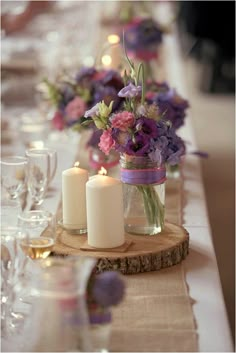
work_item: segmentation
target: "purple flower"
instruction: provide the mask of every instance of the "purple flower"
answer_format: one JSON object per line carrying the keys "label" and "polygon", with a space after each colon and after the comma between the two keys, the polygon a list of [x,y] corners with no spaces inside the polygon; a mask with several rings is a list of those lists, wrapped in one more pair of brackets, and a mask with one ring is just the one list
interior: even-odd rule
{"label": "purple flower", "polygon": [[92,118],[96,116],[99,112],[99,103],[98,103],[90,109],[85,112],[84,115],[85,118],[91,117]]}
{"label": "purple flower", "polygon": [[117,91],[114,87],[110,86],[107,86],[97,85],[94,94],[94,98],[93,100],[94,104],[95,104],[103,100],[108,106],[112,100],[113,102],[113,111],[119,108],[120,104],[122,100],[117,95]]}
{"label": "purple flower", "polygon": [[128,155],[144,156],[147,155],[150,147],[149,145],[150,141],[150,139],[148,135],[142,134],[137,133],[132,139],[130,138],[127,143],[125,147],[125,150]]}
{"label": "purple flower", "polygon": [[125,45],[128,50],[140,50],[147,49],[151,46],[160,44],[162,41],[162,31],[158,25],[151,19],[142,19],[136,18],[130,23],[126,26],[125,31]]}
{"label": "purple flower", "polygon": [[82,67],[76,76],[76,81],[77,83],[81,83],[91,79],[96,72],[97,72],[95,68],[93,67]]}
{"label": "purple flower", "polygon": [[122,89],[120,91],[118,94],[119,97],[129,98],[133,98],[139,95],[140,95],[141,91],[142,91],[142,87],[140,86],[136,86],[131,83],[128,83],[130,84],[126,86]]}
{"label": "purple flower", "polygon": [[157,124],[155,120],[148,118],[142,117],[136,120],[136,130],[142,135],[148,135],[150,139],[151,138],[156,138],[158,135],[158,128]]}
{"label": "purple flower", "polygon": [[87,142],[87,146],[96,147],[97,147],[100,141],[100,138],[103,132],[103,130],[95,129],[94,130],[90,138]]}
{"label": "purple flower", "polygon": [[98,304],[104,307],[108,307],[113,305],[117,305],[123,298],[124,297],[125,289],[124,282],[118,272],[112,271],[107,271],[95,276],[94,283],[92,290],[92,293],[94,298]]}
{"label": "purple flower", "polygon": [[163,114],[163,119],[171,121],[172,125],[175,130],[182,126],[184,123],[184,119],[186,115],[185,109],[186,110],[189,106],[188,101],[184,99],[177,94],[176,90],[172,89],[167,90],[169,91],[163,92],[158,92],[155,96],[150,99],[149,100],[150,103],[156,103],[159,109],[161,114]]}

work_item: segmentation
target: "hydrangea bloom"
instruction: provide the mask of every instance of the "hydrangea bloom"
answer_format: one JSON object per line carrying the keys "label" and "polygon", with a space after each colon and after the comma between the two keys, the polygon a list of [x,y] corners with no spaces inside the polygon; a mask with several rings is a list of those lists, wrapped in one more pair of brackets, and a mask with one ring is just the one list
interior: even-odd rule
{"label": "hydrangea bloom", "polygon": [[155,103],[158,107],[160,112],[163,116],[164,119],[170,121],[174,129],[176,130],[184,125],[186,114],[186,110],[189,106],[188,101],[180,96],[175,89],[170,88],[165,82],[161,83],[156,82],[152,82],[148,84],[146,95],[147,102],[151,104]]}

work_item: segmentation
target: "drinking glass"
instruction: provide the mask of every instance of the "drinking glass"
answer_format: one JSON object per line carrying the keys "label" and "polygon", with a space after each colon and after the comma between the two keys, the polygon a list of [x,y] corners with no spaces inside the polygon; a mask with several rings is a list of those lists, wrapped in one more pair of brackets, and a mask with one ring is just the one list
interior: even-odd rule
{"label": "drinking glass", "polygon": [[34,205],[41,205],[44,200],[47,191],[50,178],[50,164],[49,155],[46,153],[42,153],[36,149],[31,150],[27,150],[26,155],[28,159],[28,189],[33,201]]}
{"label": "drinking glass", "polygon": [[0,213],[1,227],[6,227],[10,225],[13,226],[17,226],[18,218],[18,216],[22,211],[20,203],[18,200],[4,199],[2,200],[1,201],[1,206]]}
{"label": "drinking glass", "polygon": [[21,140],[24,144],[26,148],[27,148],[40,147],[38,148],[44,147],[45,142],[48,136],[49,130],[49,124],[50,124],[49,120],[45,119],[39,112],[35,111],[28,111],[21,116],[19,130],[20,130],[20,134]]}
{"label": "drinking glass", "polygon": [[51,212],[44,210],[33,210],[29,211],[22,212],[18,217],[18,226],[26,233],[30,235],[21,240],[20,246],[23,251],[27,257],[33,260],[38,260],[47,258],[51,252],[53,248],[55,241],[56,235],[56,231],[55,216]]}
{"label": "drinking glass", "polygon": [[8,193],[11,199],[19,199],[19,196],[26,190],[27,180],[27,168],[28,162],[27,158],[19,156],[10,156],[2,158],[0,162],[1,166],[1,183],[3,187]]}
{"label": "drinking glass", "polygon": [[57,151],[54,149],[46,147],[42,148],[33,148],[26,150],[26,156],[30,154],[35,152],[38,154],[45,154],[49,156],[50,171],[49,182],[47,183],[51,183],[55,175],[57,167]]}
{"label": "drinking glass", "polygon": [[25,262],[18,250],[17,242],[21,240],[27,238],[27,234],[21,231],[18,227],[14,226],[1,226],[1,326],[3,330],[3,335],[7,336],[18,329],[24,318],[23,313],[14,311],[13,306],[16,300],[14,288],[20,277],[25,265]]}

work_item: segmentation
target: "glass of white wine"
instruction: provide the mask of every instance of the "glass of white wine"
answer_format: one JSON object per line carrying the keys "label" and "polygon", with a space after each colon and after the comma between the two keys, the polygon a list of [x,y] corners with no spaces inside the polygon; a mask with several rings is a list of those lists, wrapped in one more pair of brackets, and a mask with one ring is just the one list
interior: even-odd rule
{"label": "glass of white wine", "polygon": [[44,210],[33,210],[31,211],[26,211],[18,216],[18,226],[29,235],[29,236],[21,240],[20,245],[21,248],[27,257],[33,260],[40,260],[44,259],[48,257],[52,251],[55,243],[56,233],[56,229],[55,216],[51,212]]}

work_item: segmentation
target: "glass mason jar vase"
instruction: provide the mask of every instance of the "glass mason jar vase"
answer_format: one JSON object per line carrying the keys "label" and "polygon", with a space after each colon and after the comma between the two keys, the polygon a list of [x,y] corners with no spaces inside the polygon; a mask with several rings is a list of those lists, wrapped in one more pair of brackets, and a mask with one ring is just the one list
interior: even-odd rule
{"label": "glass mason jar vase", "polygon": [[120,164],[121,168],[120,173],[121,179],[123,183],[124,201],[124,212],[125,232],[138,235],[157,235],[164,229],[165,205],[165,189],[166,171],[164,166],[158,166],[157,163],[152,161],[148,156],[139,157],[123,154],[120,158]]}

